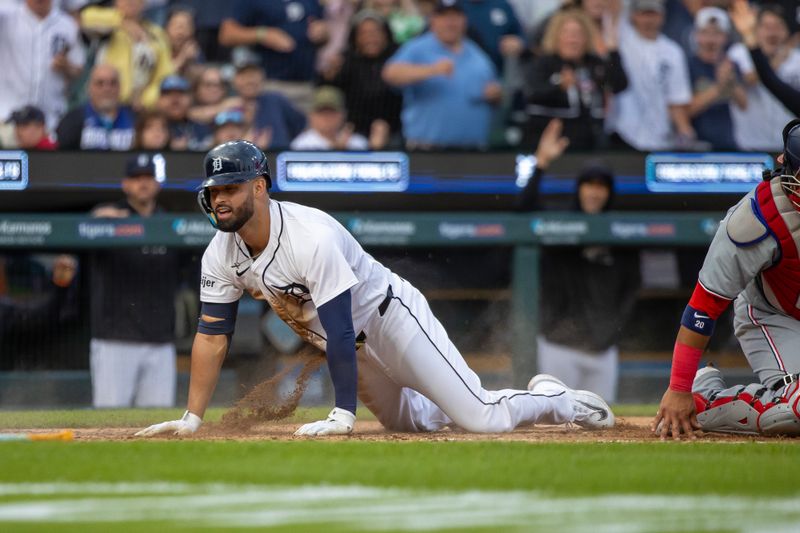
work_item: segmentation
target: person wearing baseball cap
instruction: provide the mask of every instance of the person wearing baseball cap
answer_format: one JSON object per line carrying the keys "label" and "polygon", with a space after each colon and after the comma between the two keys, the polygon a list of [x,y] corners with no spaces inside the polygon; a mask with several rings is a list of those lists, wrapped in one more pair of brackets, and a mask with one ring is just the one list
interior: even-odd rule
{"label": "person wearing baseball cap", "polygon": [[292,150],[365,150],[369,148],[367,139],[363,136],[354,132],[353,124],[345,124],[346,112],[343,93],[339,89],[332,86],[321,86],[315,90],[312,100],[312,107],[308,117],[309,128],[294,139],[291,144]]}
{"label": "person wearing baseball cap", "polygon": [[215,117],[213,127],[214,127],[213,144],[215,145],[244,138],[246,133],[246,127],[243,112],[238,109],[231,109],[218,113]]}
{"label": "person wearing baseball cap", "polygon": [[736,106],[741,109],[747,108],[747,94],[742,84],[740,75],[734,64],[725,54],[730,38],[731,23],[725,10],[714,7],[707,7],[699,10],[695,16],[694,29],[694,52],[689,58],[688,64],[693,93],[693,97],[688,111],[699,140],[710,144],[711,149],[717,151],[736,151],[738,147],[735,138],[731,107]]}
{"label": "person wearing baseball cap", "polygon": [[57,144],[48,134],[46,127],[46,119],[44,113],[37,107],[28,105],[14,111],[7,122],[14,124],[14,135],[16,142],[16,147],[25,150],[36,150],[49,151],[57,149]]}
{"label": "person wearing baseball cap", "polygon": [[615,111],[608,119],[608,124],[622,144],[643,151],[656,151],[691,147],[696,137],[687,111],[692,95],[685,55],[681,47],[662,33],[665,17],[665,9],[663,0],[632,0],[630,7],[630,24],[621,24],[619,52],[628,77],[628,89],[616,95],[612,107]]}
{"label": "person wearing baseball cap", "polygon": [[211,129],[206,125],[192,121],[189,117],[189,111],[192,101],[190,83],[184,78],[177,75],[169,75],[163,79],[160,85],[160,93],[157,104],[157,108],[167,119],[171,141],[169,146],[174,150],[198,150],[203,149],[210,143]]}
{"label": "person wearing baseball cap", "polygon": [[[134,246],[99,250],[91,254],[90,263],[91,336],[90,351],[90,364],[94,407],[169,407],[174,404],[176,384],[175,321],[175,296],[178,285],[178,255],[176,251],[162,246]],[[91,212],[92,217],[106,220],[114,232],[136,238],[144,233],[143,219],[165,212],[156,201],[161,187],[156,178],[162,167],[159,154],[134,153],[126,160],[121,185],[124,198],[115,202],[98,205]]]}
{"label": "person wearing baseball cap", "polygon": [[631,11],[648,12],[655,12],[663,14],[665,11],[664,0],[631,0],[631,5],[630,7]]}

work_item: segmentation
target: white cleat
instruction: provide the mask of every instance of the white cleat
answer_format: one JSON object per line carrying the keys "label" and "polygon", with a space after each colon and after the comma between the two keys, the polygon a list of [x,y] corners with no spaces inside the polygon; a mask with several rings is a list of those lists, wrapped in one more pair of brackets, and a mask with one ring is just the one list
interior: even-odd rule
{"label": "white cleat", "polygon": [[549,394],[566,391],[570,394],[575,414],[574,423],[586,429],[604,429],[613,427],[615,423],[615,417],[609,405],[598,395],[592,392],[584,390],[575,390],[568,387],[560,380],[552,375],[540,374],[533,377],[528,384],[527,389],[531,392]]}

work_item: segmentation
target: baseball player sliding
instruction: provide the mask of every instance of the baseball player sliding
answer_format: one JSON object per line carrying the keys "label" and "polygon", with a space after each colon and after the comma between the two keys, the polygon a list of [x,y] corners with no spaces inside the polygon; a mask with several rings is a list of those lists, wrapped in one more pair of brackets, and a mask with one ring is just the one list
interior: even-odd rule
{"label": "baseball player sliding", "polygon": [[558,424],[571,422],[589,429],[612,427],[615,419],[608,405],[595,393],[571,390],[553,376],[541,375],[532,378],[526,390],[483,390],[478,376],[470,369],[419,291],[371,257],[335,219],[317,209],[270,199],[271,176],[266,158],[262,151],[247,141],[233,141],[213,148],[204,160],[206,178],[198,195],[199,204],[218,231],[207,248],[202,260],[201,315],[192,351],[191,376],[187,410],[181,419],[153,425],[137,433],[138,437],[166,433],[188,435],[197,431],[217,382],[237,313],[237,304],[244,291],[266,299],[274,311],[303,338],[325,352],[337,404],[326,419],[303,425],[294,434],[305,436],[342,435],[354,431],[357,396],[387,429],[412,432],[433,431],[452,425],[473,432],[508,432],[520,425],[535,423]]}
{"label": "baseball player sliding", "polygon": [[[696,287],[682,318],[674,349],[670,384],[651,427],[664,439],[670,432],[677,440],[682,432],[691,436],[694,429],[731,433],[800,435],[800,388],[797,373],[800,369],[800,260],[798,252],[800,237],[800,119],[794,119],[783,129],[784,151],[777,161],[782,166],[730,209],[716,233],[701,269]],[[714,322],[734,299],[735,331],[748,362],[757,375],[759,383],[727,387],[718,369],[709,366],[697,371],[698,363],[714,329]]]}

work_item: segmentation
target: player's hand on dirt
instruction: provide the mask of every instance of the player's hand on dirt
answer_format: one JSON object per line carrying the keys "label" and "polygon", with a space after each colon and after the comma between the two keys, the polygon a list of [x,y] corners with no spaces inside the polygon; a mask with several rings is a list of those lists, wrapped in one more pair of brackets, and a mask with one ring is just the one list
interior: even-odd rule
{"label": "player's hand on dirt", "polygon": [[693,395],[689,392],[681,392],[668,389],[663,396],[655,418],[651,424],[651,430],[664,441],[671,432],[673,439],[679,440],[682,433],[686,434],[688,438],[695,439],[694,430],[701,429],[696,417],[695,405]]}
{"label": "player's hand on dirt", "polygon": [[537,161],[537,166],[542,169],[547,168],[551,162],[560,157],[569,144],[569,139],[561,136],[563,129],[563,122],[559,119],[552,119],[542,132],[535,154]]}
{"label": "player's hand on dirt", "polygon": [[325,420],[309,423],[302,426],[295,432],[295,436],[314,436],[337,435],[345,435],[352,432],[356,418],[354,414],[346,410],[338,408],[334,408]]}
{"label": "player's hand on dirt", "polygon": [[152,425],[134,434],[134,436],[141,437],[148,437],[160,434],[169,434],[181,436],[186,436],[194,434],[198,430],[202,423],[202,419],[193,413],[186,411],[181,419],[161,423]]}

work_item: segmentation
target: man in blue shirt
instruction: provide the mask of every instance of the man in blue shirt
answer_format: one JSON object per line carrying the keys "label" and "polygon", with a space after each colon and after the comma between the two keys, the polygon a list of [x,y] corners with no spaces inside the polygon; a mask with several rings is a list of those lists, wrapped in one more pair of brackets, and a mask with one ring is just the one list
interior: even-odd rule
{"label": "man in blue shirt", "polygon": [[480,148],[487,144],[493,104],[500,100],[502,93],[491,59],[473,42],[465,37],[467,23],[461,0],[438,0],[430,22],[430,31],[407,42],[389,60],[383,71],[383,79],[391,85],[403,88],[403,108],[401,116],[404,136],[410,149],[427,149],[447,147]]}

